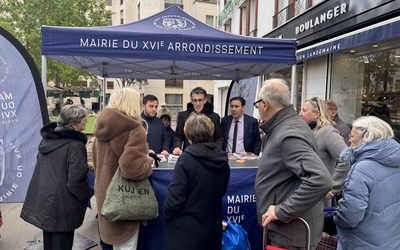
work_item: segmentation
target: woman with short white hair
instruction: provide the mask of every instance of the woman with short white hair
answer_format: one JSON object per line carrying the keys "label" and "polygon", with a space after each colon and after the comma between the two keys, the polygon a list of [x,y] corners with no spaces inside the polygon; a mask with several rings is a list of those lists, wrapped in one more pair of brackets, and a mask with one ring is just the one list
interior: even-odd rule
{"label": "woman with short white hair", "polygon": [[344,184],[343,197],[340,201],[334,220],[337,226],[339,237],[338,249],[400,249],[400,206],[400,145],[393,139],[394,135],[393,131],[389,124],[375,116],[365,116],[357,119],[353,122],[350,137],[351,146],[343,150],[340,156],[341,161],[352,165],[351,169],[347,176]]}

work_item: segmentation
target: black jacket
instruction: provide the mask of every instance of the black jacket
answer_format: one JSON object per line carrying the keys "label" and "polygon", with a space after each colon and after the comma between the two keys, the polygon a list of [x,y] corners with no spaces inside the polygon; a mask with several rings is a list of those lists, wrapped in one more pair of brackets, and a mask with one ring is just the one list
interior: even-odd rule
{"label": "black jacket", "polygon": [[[187,110],[183,111],[178,114],[177,123],[174,139],[174,148],[178,147],[183,150],[190,145],[184,134],[184,125],[187,119],[191,113],[195,111],[192,103],[187,103]],[[216,144],[222,149],[223,141],[224,140],[221,128],[220,117],[217,113],[213,112],[213,107],[212,103],[206,102],[205,106],[201,112],[208,116],[214,124],[215,131],[213,137]],[[183,147],[182,145],[183,142]]]}
{"label": "black jacket", "polygon": [[74,130],[60,129],[55,130],[57,126],[55,122],[47,125],[41,129],[42,140],[39,146],[39,152],[34,172],[31,180],[28,189],[21,213],[21,218],[39,228],[46,231],[53,232],[69,232],[74,230],[82,225],[89,200],[93,194],[88,182],[87,175],[88,169],[86,147],[87,137],[82,133]]}
{"label": "black jacket", "polygon": [[222,234],[221,224],[222,222],[222,198],[227,191],[230,175],[227,153],[222,151],[215,143],[198,143],[190,146],[185,150],[179,158],[175,166],[172,180],[168,188],[167,196],[164,203],[164,217],[165,221],[164,240],[164,250],[188,249],[193,250],[221,250]]}

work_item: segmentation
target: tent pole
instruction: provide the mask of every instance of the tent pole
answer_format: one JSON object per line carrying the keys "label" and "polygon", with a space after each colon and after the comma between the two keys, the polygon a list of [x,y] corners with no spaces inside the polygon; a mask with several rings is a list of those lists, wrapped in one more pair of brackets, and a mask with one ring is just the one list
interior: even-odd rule
{"label": "tent pole", "polygon": [[298,93],[297,84],[298,81],[297,76],[297,68],[295,63],[293,66],[292,64],[291,79],[291,96],[292,100],[291,101],[295,108],[296,110],[297,106],[297,91]]}
{"label": "tent pole", "polygon": [[42,82],[45,95],[45,97],[47,97],[46,93],[47,85],[47,60],[46,56],[43,56],[42,54]]}
{"label": "tent pole", "polygon": [[100,110],[102,110],[100,111],[104,110],[106,103],[106,98],[107,82],[107,78],[105,77],[103,77],[103,97],[102,106]]}
{"label": "tent pole", "polygon": [[102,102],[103,104],[101,108],[100,109],[100,110],[104,110],[106,105],[106,99],[107,83],[107,79],[108,75],[106,71],[108,63],[107,62],[103,62],[103,76],[102,74],[103,78],[103,102]]}

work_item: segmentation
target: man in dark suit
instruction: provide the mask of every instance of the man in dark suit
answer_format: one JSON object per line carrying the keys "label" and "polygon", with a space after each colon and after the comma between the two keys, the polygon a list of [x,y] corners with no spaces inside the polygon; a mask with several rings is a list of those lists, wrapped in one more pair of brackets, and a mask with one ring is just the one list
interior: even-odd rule
{"label": "man in dark suit", "polygon": [[[232,115],[227,116],[222,119],[221,123],[221,127],[224,139],[222,149],[230,153],[238,153],[251,152],[258,155],[260,151],[261,142],[259,129],[257,120],[254,117],[244,114],[245,106],[245,100],[241,97],[233,97],[230,101],[230,107]],[[235,129],[236,131],[236,137],[235,134]]]}

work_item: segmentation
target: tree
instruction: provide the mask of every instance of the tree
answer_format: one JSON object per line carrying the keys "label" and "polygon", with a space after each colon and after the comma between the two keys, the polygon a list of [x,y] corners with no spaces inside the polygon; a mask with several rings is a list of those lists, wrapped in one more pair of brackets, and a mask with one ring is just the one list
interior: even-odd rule
{"label": "tree", "polygon": [[137,85],[139,88],[140,89],[144,86],[148,85],[148,80],[146,79],[141,79],[123,78],[116,78],[117,82],[120,88],[135,85]]}
{"label": "tree", "polygon": [[[108,24],[108,19],[111,18],[112,12],[105,9],[105,0],[75,0],[71,1],[61,0],[0,0],[0,26],[7,30],[17,38],[25,47],[32,57],[40,72],[41,68],[41,32],[40,28],[42,25],[61,26],[77,26],[81,27],[104,26]],[[85,71],[58,62],[49,58],[48,63],[47,79],[54,81],[56,75],[58,75],[60,82],[64,85],[76,85],[80,84],[82,77],[93,79],[97,77]]]}

